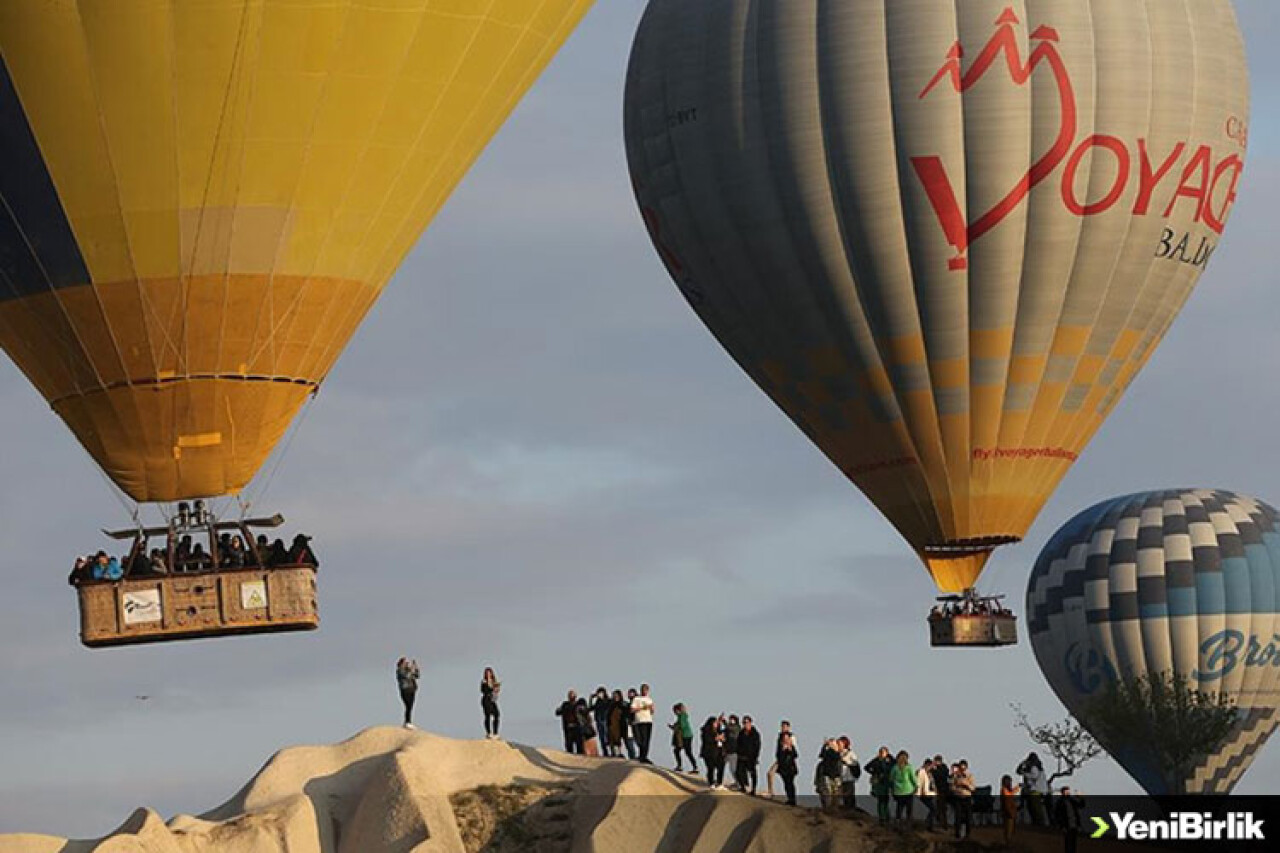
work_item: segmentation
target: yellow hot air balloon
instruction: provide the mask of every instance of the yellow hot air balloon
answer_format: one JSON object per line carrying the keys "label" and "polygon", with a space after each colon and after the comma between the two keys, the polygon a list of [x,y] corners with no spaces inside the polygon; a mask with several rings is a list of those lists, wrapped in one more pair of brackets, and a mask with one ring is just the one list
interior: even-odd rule
{"label": "yellow hot air balloon", "polygon": [[591,0],[5,0],[0,10],[0,343],[115,483],[139,503],[235,493],[249,482],[312,390],[319,385],[400,261],[499,126],[591,5]]}
{"label": "yellow hot air balloon", "polygon": [[995,546],[1018,540],[1168,329],[1216,247],[1237,192],[1247,139],[1248,93],[1242,42],[1229,1],[939,0],[651,0],[636,38],[626,84],[626,145],[636,197],[656,248],[687,300],[736,361],[885,515],[920,555],[941,591],[970,589]]}

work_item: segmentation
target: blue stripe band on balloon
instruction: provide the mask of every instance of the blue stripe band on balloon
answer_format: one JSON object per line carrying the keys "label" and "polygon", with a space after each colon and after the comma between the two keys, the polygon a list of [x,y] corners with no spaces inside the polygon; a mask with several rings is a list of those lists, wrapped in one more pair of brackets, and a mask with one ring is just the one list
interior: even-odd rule
{"label": "blue stripe band on balloon", "polygon": [[1254,612],[1251,590],[1250,563],[1245,557],[1235,556],[1223,559],[1223,583],[1225,594],[1225,611],[1232,614],[1245,614]]}
{"label": "blue stripe band on balloon", "polygon": [[1191,588],[1171,588],[1167,590],[1168,606],[1168,615],[1175,617],[1196,615],[1198,611],[1195,590]]}
{"label": "blue stripe band on balloon", "polygon": [[0,241],[0,301],[24,297],[59,288],[89,284],[91,278],[6,65],[0,56],[0,163]]}
{"label": "blue stripe band on balloon", "polygon": [[1253,613],[1275,613],[1276,596],[1275,591],[1275,563],[1271,553],[1265,544],[1248,544],[1245,549],[1249,570],[1251,588],[1250,592]]}
{"label": "blue stripe band on balloon", "polygon": [[1211,615],[1223,615],[1226,611],[1226,596],[1221,574],[1214,572],[1197,574],[1196,582],[1196,611],[1200,616]]}
{"label": "blue stripe band on balloon", "polygon": [[1170,616],[1170,606],[1163,603],[1157,604],[1145,604],[1140,606],[1140,615],[1143,620],[1165,617]]}

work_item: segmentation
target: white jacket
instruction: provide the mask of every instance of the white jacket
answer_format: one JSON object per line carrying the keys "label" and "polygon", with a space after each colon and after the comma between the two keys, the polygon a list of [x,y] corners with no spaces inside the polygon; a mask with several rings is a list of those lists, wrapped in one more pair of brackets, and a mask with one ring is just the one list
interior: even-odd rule
{"label": "white jacket", "polygon": [[917,780],[917,795],[921,797],[931,797],[935,795],[935,789],[932,774],[927,770],[922,767],[917,770],[916,778]]}
{"label": "white jacket", "polygon": [[857,781],[852,772],[853,765],[858,763],[858,759],[856,753],[851,749],[841,751],[842,771],[841,778],[843,782],[853,783]]}
{"label": "white jacket", "polygon": [[1048,794],[1048,789],[1047,778],[1043,770],[1034,766],[1029,768],[1022,774],[1023,786],[1024,790],[1041,794]]}

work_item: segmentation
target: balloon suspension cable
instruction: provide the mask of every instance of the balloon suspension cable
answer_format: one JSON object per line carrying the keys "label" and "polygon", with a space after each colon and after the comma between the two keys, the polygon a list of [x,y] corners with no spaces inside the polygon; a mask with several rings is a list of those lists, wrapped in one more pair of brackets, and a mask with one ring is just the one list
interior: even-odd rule
{"label": "balloon suspension cable", "polygon": [[252,489],[246,489],[246,496],[242,498],[237,494],[236,499],[240,506],[243,517],[247,515],[251,507],[257,502],[263,500],[269,491],[297,435],[301,430],[313,407],[314,402],[319,390],[318,384],[309,395],[300,415],[291,426],[288,433],[279,449],[275,452],[273,461],[267,475],[260,488],[254,494],[248,494]]}
{"label": "balloon suspension cable", "polygon": [[[1007,600],[1020,605],[1025,591],[1019,587],[1019,574],[1014,571],[1017,558],[1000,559],[997,555],[1005,554],[1006,548],[996,548],[982,579],[985,579],[992,595],[1002,594],[1007,596]],[[1012,585],[1005,582],[1012,580]],[[1014,609],[1012,604],[1009,609]]]}
{"label": "balloon suspension cable", "polygon": [[136,527],[140,529],[144,526],[140,518],[141,506],[131,498],[96,464],[91,463],[93,468],[106,484],[108,490],[122,506],[133,522]]}
{"label": "balloon suspension cable", "polygon": [[214,496],[206,499],[206,512],[215,520],[223,518],[223,510],[230,502],[223,496]]}

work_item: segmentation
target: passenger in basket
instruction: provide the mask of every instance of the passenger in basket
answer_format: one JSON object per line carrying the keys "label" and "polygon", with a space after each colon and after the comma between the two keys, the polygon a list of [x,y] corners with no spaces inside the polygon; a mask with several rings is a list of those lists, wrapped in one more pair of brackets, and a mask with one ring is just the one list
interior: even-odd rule
{"label": "passenger in basket", "polygon": [[110,557],[103,551],[99,551],[95,558],[95,563],[92,570],[93,579],[101,580],[118,581],[123,577],[123,571],[116,557]]}
{"label": "passenger in basket", "polygon": [[294,538],[288,554],[288,560],[291,565],[308,566],[318,568],[318,561],[310,545],[311,537],[300,533]]}
{"label": "passenger in basket", "polygon": [[68,583],[74,586],[76,586],[92,577],[91,571],[92,561],[85,557],[77,557],[72,570],[68,577]]}
{"label": "passenger in basket", "polygon": [[191,551],[190,564],[194,571],[206,571],[213,568],[212,560],[208,554],[204,551],[202,543],[196,543]]}
{"label": "passenger in basket", "polygon": [[150,574],[150,563],[148,555],[145,549],[145,543],[139,542],[131,554],[128,564],[126,574],[130,577],[144,577]]}
{"label": "passenger in basket", "polygon": [[190,535],[183,535],[180,539],[175,551],[175,567],[177,571],[184,572],[192,570],[192,541]]}
{"label": "passenger in basket", "polygon": [[236,568],[244,568],[249,562],[248,555],[241,537],[237,535],[231,538],[226,553],[226,563],[229,567]]}

